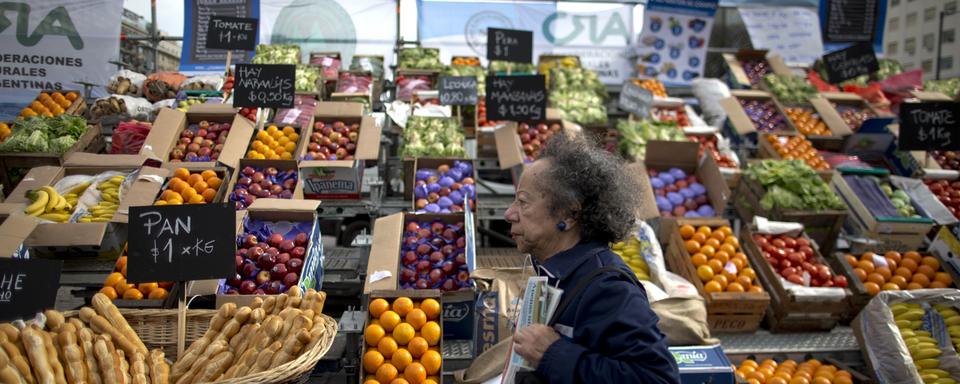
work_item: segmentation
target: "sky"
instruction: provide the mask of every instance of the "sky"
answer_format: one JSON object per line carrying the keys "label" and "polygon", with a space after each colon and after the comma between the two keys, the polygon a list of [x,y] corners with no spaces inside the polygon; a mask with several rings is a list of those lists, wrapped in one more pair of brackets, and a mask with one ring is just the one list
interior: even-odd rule
{"label": "sky", "polygon": [[[157,23],[160,30],[171,36],[181,36],[183,32],[184,15],[183,14],[184,0],[156,0],[157,4]],[[144,17],[148,23],[150,20],[150,0],[123,0],[124,7]]]}

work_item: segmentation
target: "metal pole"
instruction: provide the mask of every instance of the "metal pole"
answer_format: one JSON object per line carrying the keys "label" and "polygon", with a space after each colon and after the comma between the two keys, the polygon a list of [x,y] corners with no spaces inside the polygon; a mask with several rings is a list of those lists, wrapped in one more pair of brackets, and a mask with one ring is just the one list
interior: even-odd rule
{"label": "metal pole", "polygon": [[935,76],[936,80],[940,80],[941,60],[942,41],[943,23],[947,12],[941,11],[940,14],[937,43],[936,64],[936,71]]}
{"label": "metal pole", "polygon": [[151,38],[151,44],[153,48],[153,68],[154,72],[157,72],[159,68],[158,58],[159,56],[158,50],[160,41],[158,37],[157,19],[156,0],[151,0],[151,28],[150,32]]}

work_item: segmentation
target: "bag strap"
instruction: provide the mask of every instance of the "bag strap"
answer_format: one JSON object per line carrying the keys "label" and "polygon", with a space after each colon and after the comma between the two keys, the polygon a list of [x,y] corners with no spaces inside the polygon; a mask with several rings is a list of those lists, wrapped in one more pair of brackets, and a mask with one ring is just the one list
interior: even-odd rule
{"label": "bag strap", "polygon": [[588,275],[578,281],[578,283],[572,291],[563,293],[563,298],[557,308],[547,325],[552,327],[560,316],[572,302],[574,298],[578,297],[589,284],[603,273],[612,272],[618,273],[622,277],[626,277],[626,280],[639,287],[642,287],[635,275],[629,274],[621,268],[614,266],[604,266],[593,271]]}

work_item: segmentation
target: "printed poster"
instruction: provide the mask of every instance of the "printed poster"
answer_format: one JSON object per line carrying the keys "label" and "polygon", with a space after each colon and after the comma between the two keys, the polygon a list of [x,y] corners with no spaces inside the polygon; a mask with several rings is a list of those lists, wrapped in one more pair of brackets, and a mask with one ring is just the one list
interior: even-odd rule
{"label": "printed poster", "polygon": [[693,79],[703,76],[706,54],[714,16],[719,0],[651,0],[645,12],[643,27],[636,49],[637,53],[637,68],[640,76],[656,78],[668,86],[688,85]]}
{"label": "printed poster", "polygon": [[750,37],[752,45],[755,49],[765,49],[780,55],[788,66],[810,66],[816,60],[822,56],[824,52],[821,34],[819,17],[815,8],[795,7],[743,7],[738,9]]}

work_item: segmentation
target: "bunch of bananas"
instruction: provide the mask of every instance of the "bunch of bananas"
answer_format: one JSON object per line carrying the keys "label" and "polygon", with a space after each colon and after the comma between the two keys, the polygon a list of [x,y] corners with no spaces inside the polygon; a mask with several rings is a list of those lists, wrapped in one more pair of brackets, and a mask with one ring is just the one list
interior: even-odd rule
{"label": "bunch of bananas", "polygon": [[[895,303],[890,306],[896,323],[900,331],[901,337],[906,345],[921,378],[925,384],[956,384],[947,371],[939,369],[940,363],[939,357],[942,352],[939,348],[937,342],[928,331],[920,330],[925,311],[919,304]],[[949,309],[952,313],[952,317],[958,317],[954,322],[960,321],[956,311]]]}
{"label": "bunch of bananas", "polygon": [[109,222],[117,211],[119,204],[119,195],[120,185],[124,182],[125,177],[121,175],[117,175],[106,181],[102,182],[96,187],[100,192],[101,199],[99,203],[89,208],[87,212],[77,220],[83,223],[94,222]]}
{"label": "bunch of bananas", "polygon": [[935,305],[934,307],[942,317],[947,327],[947,330],[955,349],[960,351],[960,313],[953,306],[939,305]]}
{"label": "bunch of bananas", "polygon": [[83,192],[91,183],[87,182],[76,186],[70,189],[67,194],[62,195],[50,186],[44,186],[36,190],[29,191],[26,196],[32,201],[24,210],[25,214],[47,220],[62,223],[68,221],[73,210],[76,205],[79,194]]}
{"label": "bunch of bananas", "polygon": [[625,263],[634,271],[639,280],[650,280],[649,273],[650,275],[649,267],[641,253],[641,243],[638,237],[634,235],[626,242],[620,242],[616,243],[611,246],[613,252],[622,258]]}

